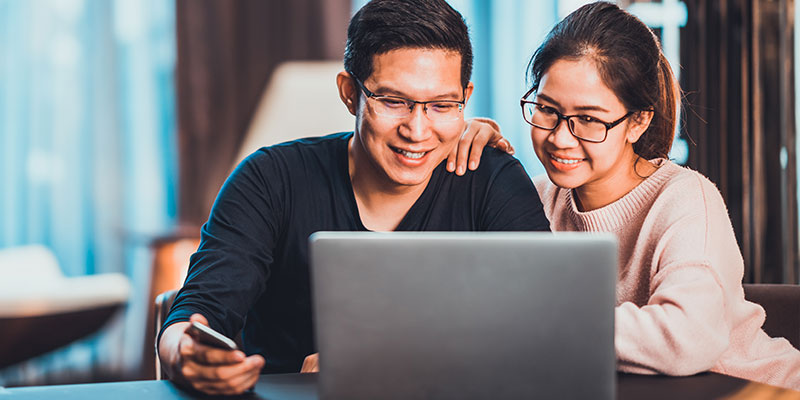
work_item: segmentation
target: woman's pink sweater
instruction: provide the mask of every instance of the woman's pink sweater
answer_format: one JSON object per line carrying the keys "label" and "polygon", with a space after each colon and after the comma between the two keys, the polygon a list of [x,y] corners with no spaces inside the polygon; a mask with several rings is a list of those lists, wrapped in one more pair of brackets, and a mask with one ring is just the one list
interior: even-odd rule
{"label": "woman's pink sweater", "polygon": [[602,208],[586,212],[578,212],[572,191],[555,186],[544,175],[534,179],[553,231],[601,231],[615,233],[619,241],[619,261],[615,331],[615,342],[619,371],[649,374],[688,375],[708,370],[761,382],[800,390],[800,352],[783,338],[770,338],[761,328],[765,320],[765,312],[761,306],[745,300],[742,285],[744,264],[723,199],[713,183],[698,173],[662,159],[651,161],[661,168],[619,200]]}

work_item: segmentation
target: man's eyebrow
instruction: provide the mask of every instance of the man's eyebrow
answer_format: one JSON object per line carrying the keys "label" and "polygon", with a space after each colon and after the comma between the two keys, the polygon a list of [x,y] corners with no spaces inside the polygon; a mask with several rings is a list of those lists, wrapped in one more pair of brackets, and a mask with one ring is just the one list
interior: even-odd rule
{"label": "man's eyebrow", "polygon": [[[413,100],[417,100],[408,95],[408,94],[390,87],[380,85],[375,87],[373,91],[376,95],[387,96],[399,97],[404,99]],[[454,92],[442,94],[435,96],[428,100],[449,100],[462,101],[461,97],[463,96],[463,90],[458,92]]]}
{"label": "man's eyebrow", "polygon": [[[595,105],[583,105],[575,107],[575,110],[580,111],[596,111],[608,113],[611,111],[601,106]],[[537,93],[536,97],[544,100],[550,103],[563,110],[563,106],[552,98],[542,93]]]}

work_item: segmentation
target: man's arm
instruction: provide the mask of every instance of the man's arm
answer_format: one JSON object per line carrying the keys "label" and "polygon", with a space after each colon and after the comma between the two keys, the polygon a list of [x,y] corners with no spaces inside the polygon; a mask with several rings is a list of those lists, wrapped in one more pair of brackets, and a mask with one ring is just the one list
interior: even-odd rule
{"label": "man's arm", "polygon": [[262,164],[271,164],[271,157],[260,152],[246,159],[225,183],[216,200],[208,221],[203,228],[200,248],[192,257],[187,279],[177,297],[159,338],[159,356],[170,378],[177,382],[209,394],[226,394],[241,393],[253,383],[264,364],[264,359],[259,355],[247,357],[240,351],[229,351],[211,348],[194,340],[186,331],[189,321],[198,321],[231,338],[242,329],[245,317],[264,289],[272,260],[272,251],[281,223],[280,178],[271,179],[263,173]]}

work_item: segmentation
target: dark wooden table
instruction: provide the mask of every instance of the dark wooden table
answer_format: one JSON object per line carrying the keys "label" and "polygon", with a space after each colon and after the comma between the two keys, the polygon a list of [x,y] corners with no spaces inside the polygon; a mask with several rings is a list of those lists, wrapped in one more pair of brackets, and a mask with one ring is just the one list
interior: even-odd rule
{"label": "dark wooden table", "polygon": [[[657,400],[662,399],[702,400],[715,399],[727,399],[731,400],[761,398],[800,399],[800,392],[791,391],[714,373],[706,373],[688,377],[645,376],[624,374],[618,373],[617,398],[622,400],[637,399]],[[155,400],[194,399],[205,397],[180,389],[168,381],[132,381],[109,383],[10,388],[0,390],[0,400],[43,399],[76,400],[109,399],[116,400],[151,399]],[[261,377],[253,392],[234,398],[241,399],[312,400],[317,399],[316,383],[317,379],[316,374],[285,374],[283,375],[265,375]]]}

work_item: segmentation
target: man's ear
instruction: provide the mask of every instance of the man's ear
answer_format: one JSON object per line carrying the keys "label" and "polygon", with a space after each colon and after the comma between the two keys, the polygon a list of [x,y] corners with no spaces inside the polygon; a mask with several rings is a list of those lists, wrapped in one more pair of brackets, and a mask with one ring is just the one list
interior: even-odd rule
{"label": "man's ear", "polygon": [[355,116],[357,111],[358,100],[360,93],[353,80],[352,76],[345,71],[341,71],[336,78],[338,90],[340,98],[347,108],[350,113]]}
{"label": "man's ear", "polygon": [[472,94],[474,89],[474,85],[473,82],[469,82],[464,92],[465,94],[464,100],[466,106],[466,102],[468,101]]}
{"label": "man's ear", "polygon": [[633,144],[637,142],[641,136],[647,129],[652,121],[654,115],[654,111],[640,111],[635,113],[630,117],[627,135],[627,141]]}

